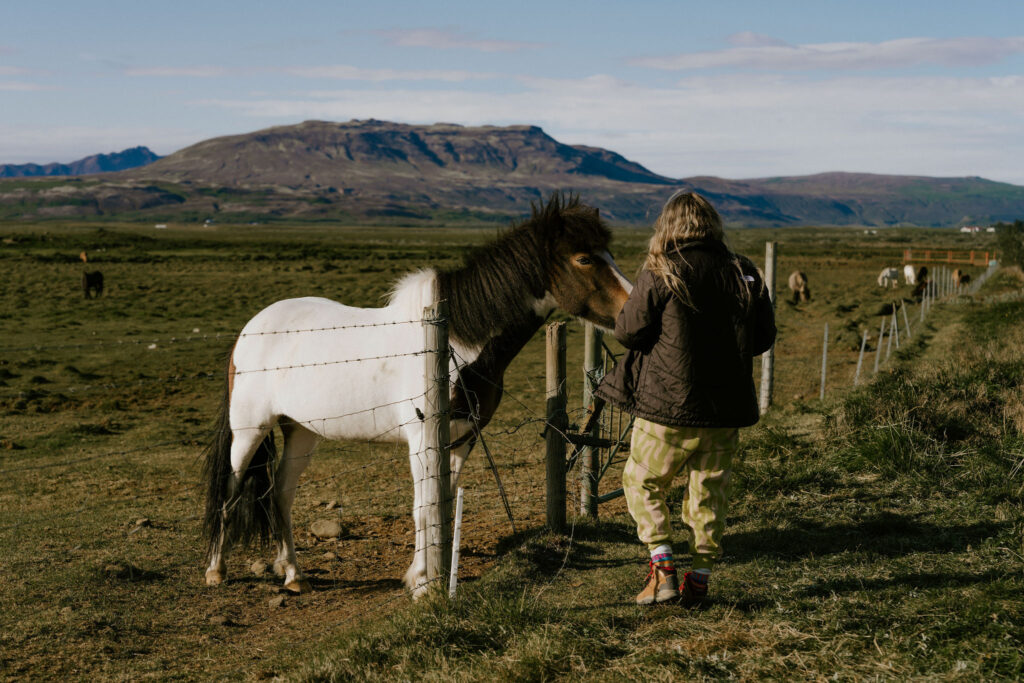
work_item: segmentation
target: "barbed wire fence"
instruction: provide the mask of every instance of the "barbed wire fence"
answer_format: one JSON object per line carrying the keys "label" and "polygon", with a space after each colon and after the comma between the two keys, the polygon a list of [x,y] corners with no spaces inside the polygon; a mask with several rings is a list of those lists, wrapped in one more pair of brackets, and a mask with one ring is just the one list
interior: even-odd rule
{"label": "barbed wire fence", "polygon": [[[433,555],[425,586],[443,586],[449,581],[447,561],[451,556],[451,488],[448,479],[447,437],[442,434],[412,457],[427,458],[436,466],[414,481],[407,475],[411,456],[405,448],[377,443],[414,423],[411,419],[359,441],[333,442],[316,475],[299,479],[293,492],[303,494],[307,504],[297,509],[296,525],[307,552],[299,551],[299,564],[309,561],[309,548],[335,548],[352,540],[352,530],[363,536],[360,546],[377,545],[380,556],[411,548],[395,519],[423,513],[432,517],[420,530],[428,537],[418,550]],[[0,526],[0,535],[9,539],[61,530],[76,538],[105,538],[115,543],[168,514],[168,506],[187,512],[174,520],[194,530],[200,523],[205,482],[162,482],[156,486],[141,485],[156,466],[196,454],[211,437],[206,428],[182,428],[169,438],[155,439],[118,448],[97,448],[95,439],[59,452],[20,448],[0,452],[0,473],[9,479],[30,479],[42,473],[61,484],[76,478],[101,480],[113,465],[130,464],[141,480],[125,484],[123,496],[96,489],[79,504],[54,512],[28,502],[8,509]],[[543,527],[547,500],[545,480],[536,474],[545,466],[538,432],[542,426],[563,437],[566,427],[550,426],[535,396],[517,396],[502,387],[502,396],[517,408],[517,417],[494,422],[480,437],[483,446],[499,456],[494,470],[507,489],[507,505],[515,519],[528,528]],[[115,393],[129,387],[225,382],[225,372],[203,371],[125,382],[76,382],[0,392],[0,406],[18,414],[42,402],[73,404],[75,396]],[[436,390],[455,381],[447,376],[449,347],[446,336],[435,350],[428,347],[406,354],[385,354],[240,369],[238,374],[316,370],[315,366],[380,361],[405,355],[422,357],[444,367],[444,375],[425,379],[425,391],[355,412],[374,412],[401,404],[419,405],[426,419],[448,415],[449,407],[428,403],[427,395],[433,387],[437,401],[448,392]],[[11,346],[0,349],[5,358],[51,351],[144,349],[158,354],[175,344],[217,344],[238,339],[238,335],[205,335]],[[493,531],[502,513],[492,487],[479,486],[486,471],[476,471],[477,486],[464,496],[474,524]],[[393,590],[326,626],[327,630],[350,624],[353,618],[371,615],[409,594],[404,590]],[[338,539],[319,540],[309,529],[314,521],[327,515],[340,519],[347,528]],[[52,559],[46,552],[23,555],[4,566],[19,573],[44,568]],[[414,487],[436,486],[437,498],[417,510],[412,504]],[[316,431],[328,422],[353,416],[354,412],[291,423]],[[105,520],[111,516],[112,503],[118,519],[138,518],[132,527],[111,529]],[[376,324],[275,331],[274,334],[295,334],[380,325]],[[180,566],[201,576],[202,567],[196,563],[194,548]],[[439,319],[392,322],[446,328]],[[317,587],[343,586],[345,582],[337,578]],[[264,425],[246,425],[236,430],[266,430]],[[582,410],[571,410],[566,416],[577,421]],[[36,613],[44,613],[53,608],[41,603]],[[337,466],[348,458],[353,464]]]}

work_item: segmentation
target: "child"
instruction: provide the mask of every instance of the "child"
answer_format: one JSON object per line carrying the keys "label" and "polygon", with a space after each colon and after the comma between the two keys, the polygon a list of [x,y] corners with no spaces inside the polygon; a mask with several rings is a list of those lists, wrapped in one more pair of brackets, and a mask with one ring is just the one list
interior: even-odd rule
{"label": "child", "polygon": [[[747,259],[732,252],[725,246],[721,219],[711,204],[697,193],[678,191],[668,200],[656,222],[647,257],[631,295],[617,318],[614,335],[629,351],[599,386],[596,395],[636,416],[623,482],[628,508],[637,525],[639,537],[652,553],[646,585],[635,601],[646,606],[679,598],[688,606],[698,605],[707,593],[708,577],[719,554],[727,509],[732,461],[738,447],[738,428],[755,424],[759,416],[752,375],[752,357],[770,349],[776,334],[773,305],[758,269]],[[680,471],[685,476],[682,518],[688,530],[692,569],[684,575],[681,591],[676,574],[666,496],[673,479]]]}

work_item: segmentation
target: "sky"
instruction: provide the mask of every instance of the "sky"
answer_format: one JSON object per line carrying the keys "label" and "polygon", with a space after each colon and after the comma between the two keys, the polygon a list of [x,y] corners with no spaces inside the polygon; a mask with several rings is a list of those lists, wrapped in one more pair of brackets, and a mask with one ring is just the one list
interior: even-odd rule
{"label": "sky", "polygon": [[308,120],[378,119],[416,124],[537,125],[561,142],[608,148],[662,175],[678,178],[700,175],[751,178],[839,171],[938,176],[976,176],[1024,185],[1024,8],[1022,0],[749,0],[513,1],[394,2],[389,0],[245,1],[0,0],[0,163],[63,162],[144,144],[162,156],[208,138]]}

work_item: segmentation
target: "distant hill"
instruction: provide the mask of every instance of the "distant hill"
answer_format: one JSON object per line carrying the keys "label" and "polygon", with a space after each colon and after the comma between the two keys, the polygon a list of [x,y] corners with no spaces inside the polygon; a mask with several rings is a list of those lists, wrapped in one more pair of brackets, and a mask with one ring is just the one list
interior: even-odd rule
{"label": "distant hill", "polygon": [[0,164],[0,178],[46,176],[69,176],[120,171],[141,167],[161,158],[144,145],[114,153],[93,155],[67,164],[53,163],[42,165],[32,163],[26,164]]}
{"label": "distant hill", "polygon": [[678,179],[661,176],[607,149],[560,143],[535,126],[467,127],[453,124],[409,125],[370,119],[340,123],[315,121],[206,140],[131,170],[80,179],[0,181],[0,217],[38,218],[103,215],[132,219],[249,221],[282,219],[403,222],[504,221],[527,211],[530,203],[558,190],[578,193],[615,223],[648,224],[675,189],[693,189],[709,196],[729,224],[754,226],[819,225],[904,225],[945,226],[1024,218],[1024,187],[975,178],[940,178],[844,173],[738,180],[701,176]]}

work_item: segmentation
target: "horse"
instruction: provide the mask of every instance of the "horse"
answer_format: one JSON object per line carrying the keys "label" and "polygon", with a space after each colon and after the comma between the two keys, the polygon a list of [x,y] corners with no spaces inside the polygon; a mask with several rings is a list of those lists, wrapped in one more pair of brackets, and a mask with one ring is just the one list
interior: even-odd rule
{"label": "horse", "polygon": [[[468,252],[460,266],[451,269],[423,268],[399,279],[383,308],[356,308],[324,298],[301,298],[278,301],[255,315],[241,330],[228,359],[226,388],[214,437],[205,453],[206,504],[204,524],[209,562],[205,575],[207,585],[220,585],[226,578],[226,550],[236,542],[273,541],[278,552],[273,567],[289,592],[304,593],[312,587],[297,564],[292,531],[291,510],[298,480],[319,441],[351,439],[407,443],[414,490],[415,551],[404,581],[415,599],[428,588],[425,552],[427,496],[423,442],[426,383],[422,360],[424,308],[440,300],[448,301],[451,356],[450,452],[451,486],[454,492],[466,457],[501,402],[504,370],[555,308],[611,329],[633,286],[618,268],[610,252],[611,233],[595,209],[575,198],[554,194],[547,203],[531,204],[531,215],[488,243]],[[282,457],[278,460],[272,429],[279,426],[284,438]]]}
{"label": "horse", "polygon": [[878,286],[885,287],[898,287],[899,270],[894,267],[887,267],[882,269],[877,279]]}
{"label": "horse", "polygon": [[96,299],[103,295],[104,279],[101,271],[83,271],[82,278],[82,286],[85,298],[94,298],[90,295],[93,293]]}
{"label": "horse", "polygon": [[916,285],[917,280],[916,277],[917,270],[910,264],[905,264],[904,269],[904,277],[906,285]]}
{"label": "horse", "polygon": [[788,287],[793,293],[793,303],[796,304],[802,301],[805,302],[810,300],[811,294],[809,288],[807,276],[802,271],[794,271],[789,275],[788,282]]}

